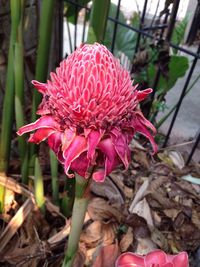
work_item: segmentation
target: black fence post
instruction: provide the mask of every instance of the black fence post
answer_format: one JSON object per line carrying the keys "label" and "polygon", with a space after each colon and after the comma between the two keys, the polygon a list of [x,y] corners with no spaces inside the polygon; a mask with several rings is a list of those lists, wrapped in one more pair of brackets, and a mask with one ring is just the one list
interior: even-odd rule
{"label": "black fence post", "polygon": [[[163,146],[164,147],[166,146],[168,141],[173,127],[176,119],[177,117],[177,115],[181,106],[186,91],[190,81],[195,67],[197,62],[198,58],[194,58],[193,62],[190,68],[190,70],[185,83],[181,94],[179,100],[173,117],[167,133]],[[197,55],[198,54],[200,53],[200,44],[197,51]]]}

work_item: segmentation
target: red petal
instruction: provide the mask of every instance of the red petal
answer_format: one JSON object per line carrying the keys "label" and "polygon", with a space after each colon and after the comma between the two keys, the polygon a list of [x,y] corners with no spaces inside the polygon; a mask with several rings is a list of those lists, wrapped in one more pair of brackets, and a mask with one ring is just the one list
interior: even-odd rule
{"label": "red petal", "polygon": [[17,134],[21,136],[22,135],[25,133],[29,132],[42,128],[51,128],[56,130],[58,129],[58,125],[56,121],[50,116],[44,116],[40,118],[33,123],[31,123],[22,127],[18,130]]}
{"label": "red petal", "polygon": [[148,266],[146,267],[153,265],[153,264],[161,266],[167,263],[167,255],[161,250],[156,250],[154,251],[153,251],[149,253],[145,256],[145,266]]}
{"label": "red petal", "polygon": [[94,172],[92,176],[93,179],[97,182],[104,182],[105,178],[105,170],[104,169],[100,169],[100,170]]}
{"label": "red petal", "polygon": [[176,265],[172,264],[174,263],[169,262],[165,264],[160,267],[176,267]]}
{"label": "red petal", "polygon": [[149,121],[145,119],[143,115],[139,113],[137,113],[136,116],[132,122],[132,125],[135,130],[135,131],[140,133],[149,139],[153,148],[154,153],[156,153],[158,149],[157,144],[156,144],[152,135],[147,128],[147,127],[154,131],[156,131],[154,127]]}
{"label": "red petal", "polygon": [[125,253],[121,255],[120,256],[117,260],[115,264],[115,267],[129,267],[133,266],[138,267],[145,267],[146,265],[144,263],[144,259],[143,257],[130,252],[126,252],[128,253]]}
{"label": "red petal", "polygon": [[43,141],[47,138],[52,134],[55,133],[55,130],[51,128],[41,128],[43,129],[39,129],[33,134],[31,134],[29,139],[27,140],[30,142],[38,144]]}
{"label": "red petal", "polygon": [[116,151],[119,157],[122,161],[126,169],[127,169],[129,164],[130,158],[130,151],[129,147],[127,143],[128,141],[125,135],[121,134],[121,132],[117,129],[116,128],[111,131],[113,134],[112,136],[111,134],[112,141],[114,145]]}
{"label": "red petal", "polygon": [[137,98],[139,102],[144,100],[150,93],[152,93],[153,90],[151,88],[147,88],[149,89],[146,89],[142,91],[138,91],[138,93]]}
{"label": "red petal", "polygon": [[95,150],[102,137],[104,132],[92,131],[88,134],[88,150],[87,155],[89,160],[92,160],[93,159],[95,154]]}
{"label": "red petal", "polygon": [[40,93],[45,94],[47,90],[47,84],[39,82],[35,80],[32,80],[32,83],[34,86]]}
{"label": "red petal", "polygon": [[183,252],[179,253],[180,254],[174,256],[172,261],[175,267],[188,267],[189,265],[188,260],[188,256],[186,252]]}
{"label": "red petal", "polygon": [[[105,169],[104,174],[102,179],[101,177],[101,181],[105,181],[104,180],[106,176],[107,175],[112,172],[112,171],[119,163],[118,155],[117,154],[113,144],[111,138],[108,138],[103,140],[96,146],[100,149],[105,156]],[[94,177],[96,177],[96,178],[93,179],[97,179],[97,173]],[[100,173],[102,174],[102,170]]]}
{"label": "red petal", "polygon": [[61,143],[62,133],[58,132],[56,132],[54,133],[48,137],[48,144],[50,148],[54,151],[57,156],[58,154],[61,149]]}
{"label": "red petal", "polygon": [[137,119],[148,128],[151,129],[151,130],[155,135],[157,131],[156,130],[156,129],[151,122],[146,119],[142,113],[143,112],[137,111],[136,114]]}
{"label": "red petal", "polygon": [[72,142],[76,136],[76,134],[75,130],[70,129],[66,129],[63,135],[62,142],[62,150],[65,151],[69,146]]}
{"label": "red petal", "polygon": [[89,174],[87,173],[89,162],[88,158],[87,157],[87,153],[85,152],[83,153],[76,159],[71,163],[71,167],[70,167],[73,171],[77,172],[80,176],[87,178]]}
{"label": "red petal", "polygon": [[73,141],[66,150],[63,151],[63,156],[65,161],[64,165],[65,169],[65,173],[70,177],[70,174],[69,176],[68,171],[72,162],[80,156],[83,152],[87,150],[87,143],[85,138],[81,136],[76,136]]}

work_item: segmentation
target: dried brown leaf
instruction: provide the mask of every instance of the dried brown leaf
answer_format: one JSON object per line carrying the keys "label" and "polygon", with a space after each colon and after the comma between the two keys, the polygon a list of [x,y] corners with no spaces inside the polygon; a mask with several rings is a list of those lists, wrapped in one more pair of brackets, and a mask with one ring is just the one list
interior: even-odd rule
{"label": "dried brown leaf", "polygon": [[133,232],[131,227],[129,227],[127,232],[126,233],[122,238],[119,245],[121,253],[122,252],[126,252],[130,246],[133,242],[134,238],[133,237]]}
{"label": "dried brown leaf", "polygon": [[92,266],[93,267],[113,267],[115,266],[115,262],[120,253],[119,248],[117,243],[113,244],[108,246],[102,247],[99,254],[96,258]]}
{"label": "dried brown leaf", "polygon": [[134,160],[142,166],[143,168],[148,169],[149,169],[150,165],[149,163],[149,159],[147,157],[147,153],[145,151],[139,150],[135,150],[134,156]]}
{"label": "dried brown leaf", "polygon": [[[151,198],[155,200],[160,204],[160,208],[165,209],[175,208],[179,205],[176,203],[171,199],[169,199],[165,191],[160,188],[161,189],[159,189],[155,192],[151,193]],[[153,204],[150,199],[149,202],[152,207],[152,205]]]}
{"label": "dried brown leaf", "polygon": [[145,219],[134,213],[132,214],[131,214],[126,218],[125,223],[132,228],[133,232],[134,238],[143,238],[150,237],[150,232],[149,228]]}
{"label": "dried brown leaf", "polygon": [[141,186],[137,192],[130,206],[129,211],[131,213],[133,213],[133,211],[137,203],[144,197],[147,192],[147,189],[149,185],[149,181],[150,180],[146,179]]}
{"label": "dried brown leaf", "polygon": [[134,213],[144,218],[149,226],[153,227],[154,225],[152,217],[150,208],[148,202],[147,203],[146,198],[144,198],[144,199],[137,203],[133,209],[132,208],[131,213]]}
{"label": "dried brown leaf", "polygon": [[102,241],[103,246],[105,246],[113,244],[115,239],[116,239],[116,233],[119,226],[116,222],[112,222],[108,223],[103,223],[102,231],[103,239],[103,243]]}
{"label": "dried brown leaf", "polygon": [[5,229],[2,233],[0,237],[0,252],[2,252],[5,247],[10,240],[23,223],[29,214],[30,214],[34,207],[31,199],[29,197],[20,208],[15,215],[8,224]]}
{"label": "dried brown leaf", "polygon": [[172,219],[174,222],[174,220],[180,212],[180,209],[166,209],[162,211],[164,212],[164,214],[168,217]]}
{"label": "dried brown leaf", "polygon": [[95,247],[102,241],[102,221],[95,221],[90,224],[86,228],[81,235],[80,240],[80,241],[84,243],[86,247],[90,248]]}
{"label": "dried brown leaf", "polygon": [[88,207],[88,212],[89,216],[93,219],[93,221],[97,220],[98,221],[104,220],[105,221],[114,220],[118,222],[120,222],[123,216],[120,210],[117,209],[108,204],[108,202],[101,198],[93,198],[89,204]]}
{"label": "dried brown leaf", "polygon": [[156,228],[154,228],[151,234],[151,238],[154,243],[163,250],[166,251],[170,250],[169,249],[168,241],[162,232],[160,231]]}
{"label": "dried brown leaf", "polygon": [[172,161],[175,167],[176,167],[181,170],[182,169],[185,167],[185,162],[180,152],[176,151],[168,151],[168,155]]}
{"label": "dried brown leaf", "polygon": [[167,182],[169,181],[169,178],[165,176],[161,176],[157,177],[158,178],[152,180],[151,182],[150,180],[149,190],[152,192],[156,192],[156,190],[160,188],[162,186]]}
{"label": "dried brown leaf", "polygon": [[79,250],[76,254],[73,265],[73,267],[84,267],[85,257],[85,256],[82,251]]}
{"label": "dried brown leaf", "polygon": [[98,196],[101,197],[108,199],[110,203],[115,205],[117,207],[122,207],[120,206],[124,204],[124,198],[125,198],[123,190],[123,186],[122,181],[121,183],[118,176],[117,178],[117,174],[112,174],[112,179],[111,176],[110,176],[105,179],[104,183],[98,183],[94,181],[91,184],[91,191]]}
{"label": "dried brown leaf", "polygon": [[194,209],[193,208],[192,215],[192,221],[196,227],[200,229],[200,211],[198,211]]}
{"label": "dried brown leaf", "polygon": [[135,252],[138,254],[143,255],[145,255],[150,252],[156,249],[157,249],[157,247],[155,243],[149,238],[138,238],[137,241],[138,241],[137,248]]}

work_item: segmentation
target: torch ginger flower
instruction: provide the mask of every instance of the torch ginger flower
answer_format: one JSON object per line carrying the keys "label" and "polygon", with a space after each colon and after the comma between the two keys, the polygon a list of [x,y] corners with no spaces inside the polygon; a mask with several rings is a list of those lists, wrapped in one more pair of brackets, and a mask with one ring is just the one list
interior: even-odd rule
{"label": "torch ginger flower", "polygon": [[154,152],[158,149],[151,134],[156,132],[154,127],[149,121],[145,119],[138,107],[139,102],[152,92],[150,88],[143,91],[136,90],[136,86],[132,86],[132,82],[129,74],[120,64],[118,60],[109,52],[105,46],[96,43],[93,45],[83,45],[79,48],[65,60],[61,62],[60,66],[56,69],[56,73],[52,72],[47,83],[41,83],[37,81],[31,81],[39,92],[43,94],[43,99],[37,112],[41,117],[35,122],[20,128],[17,133],[21,135],[35,130],[35,133],[31,134],[28,141],[37,144],[47,139],[49,147],[56,153],[58,159],[64,166],[65,172],[70,178],[74,175],[69,173],[69,169],[73,170],[87,179],[89,175],[88,171],[91,166],[96,166],[92,176],[95,181],[103,182],[105,178],[118,164],[123,163],[127,169],[130,158],[130,151],[128,146],[136,132],[141,133],[149,139],[153,147]]}
{"label": "torch ginger flower", "polygon": [[165,254],[162,250],[156,250],[149,253],[145,256],[143,257],[136,254],[130,252],[120,255],[116,262],[115,267],[134,267],[132,266],[139,267],[188,267],[188,257],[186,252],[182,252],[176,255],[169,255]]}

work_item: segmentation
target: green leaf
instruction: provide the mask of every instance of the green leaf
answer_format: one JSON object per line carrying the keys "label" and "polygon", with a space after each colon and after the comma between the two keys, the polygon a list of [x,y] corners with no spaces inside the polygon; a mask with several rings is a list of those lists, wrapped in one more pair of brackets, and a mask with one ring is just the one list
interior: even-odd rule
{"label": "green leaf", "polygon": [[110,5],[110,0],[100,0],[102,1],[97,0],[93,0],[93,3],[90,16],[89,30],[87,40],[88,43],[93,43],[95,42],[102,43],[104,39],[107,21],[107,18]]}
{"label": "green leaf", "polygon": [[[65,0],[65,6],[67,10],[64,15],[67,19],[67,21],[73,24],[76,24],[76,20],[75,16],[77,12],[78,15],[78,12],[82,9],[81,7],[77,7],[74,5],[67,2],[67,0]],[[77,3],[77,4],[85,6],[90,2],[92,1],[90,0],[78,0]],[[89,14],[87,17],[87,21],[89,18]]]}
{"label": "green leaf", "polygon": [[[118,25],[117,30],[114,53],[117,57],[121,51],[121,53],[124,53],[131,61],[133,56],[137,38],[137,33],[133,32],[132,30],[128,30],[124,27],[120,25]],[[114,30],[114,22],[108,20],[107,25],[104,41],[104,44],[110,49],[111,47]],[[109,17],[115,18],[117,10],[117,6],[111,2],[109,12]],[[123,23],[126,23],[126,19],[122,11],[120,11],[118,20]]]}
{"label": "green leaf", "polygon": [[[163,77],[163,75],[161,75],[158,85],[157,91],[157,95],[165,94],[166,93],[174,86],[178,79],[184,76],[189,66],[188,58],[183,56],[180,56],[172,55],[170,59],[169,68],[168,78]],[[156,71],[156,68],[154,64],[152,62],[149,66],[148,70],[149,84],[152,86]]]}
{"label": "green leaf", "polygon": [[[186,16],[183,20],[178,23],[177,24],[174,29],[173,31],[172,38],[171,40],[173,44],[178,45],[179,45],[183,42],[188,22],[188,17]],[[178,53],[178,50],[174,48],[173,49],[173,53],[176,54]]]}

